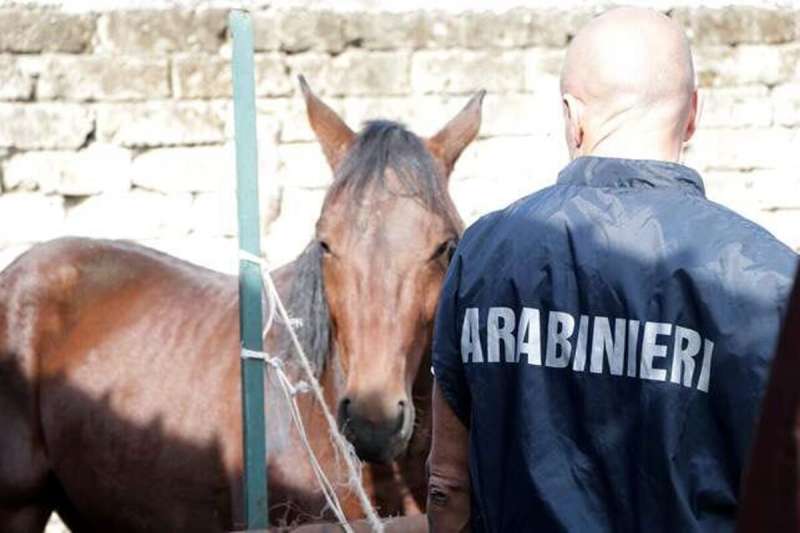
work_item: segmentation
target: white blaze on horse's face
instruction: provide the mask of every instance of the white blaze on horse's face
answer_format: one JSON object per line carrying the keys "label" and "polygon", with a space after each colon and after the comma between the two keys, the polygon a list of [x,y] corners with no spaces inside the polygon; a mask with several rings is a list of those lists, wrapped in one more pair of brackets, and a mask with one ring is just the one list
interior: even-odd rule
{"label": "white blaze on horse's face", "polygon": [[423,141],[398,124],[385,122],[370,123],[358,137],[329,107],[316,97],[301,77],[310,123],[336,176],[317,225],[317,239],[323,251],[322,267],[326,298],[330,310],[334,340],[346,378],[345,388],[338,405],[340,430],[350,439],[361,459],[388,463],[406,449],[414,429],[415,415],[412,392],[416,383],[415,397],[430,401],[429,353],[436,305],[448,263],[463,225],[447,192],[447,179],[460,153],[478,134],[483,92],[472,98],[465,108],[434,137]]}

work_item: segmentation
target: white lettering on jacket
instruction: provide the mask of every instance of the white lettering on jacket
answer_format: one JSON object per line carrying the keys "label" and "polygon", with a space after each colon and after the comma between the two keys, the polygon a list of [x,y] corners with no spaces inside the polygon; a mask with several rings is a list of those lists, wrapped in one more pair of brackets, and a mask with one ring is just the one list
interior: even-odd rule
{"label": "white lettering on jacket", "polygon": [[[524,363],[529,365],[563,369],[571,366],[572,371],[628,377],[669,383],[708,392],[709,388],[714,342],[703,338],[699,332],[684,326],[660,322],[643,322],[621,318],[581,315],[577,318],[568,313],[557,311],[547,311],[526,307],[517,310],[507,307],[490,307],[484,318],[477,307],[466,308],[461,333],[461,353],[464,364],[489,363]],[[485,344],[481,336],[481,331],[485,332]]]}

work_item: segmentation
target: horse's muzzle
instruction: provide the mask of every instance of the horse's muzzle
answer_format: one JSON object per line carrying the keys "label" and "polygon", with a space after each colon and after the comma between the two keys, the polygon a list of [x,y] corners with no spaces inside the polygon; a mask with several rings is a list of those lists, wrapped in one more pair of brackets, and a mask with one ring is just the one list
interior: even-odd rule
{"label": "horse's muzzle", "polygon": [[[338,422],[340,430],[353,445],[359,458],[367,462],[380,463],[390,463],[399,455],[405,451],[413,429],[414,419],[414,410],[410,402],[404,399],[396,402],[390,402],[388,408],[376,409],[374,405],[366,404],[369,400],[358,402],[346,397],[340,401],[338,411]],[[376,411],[380,413],[377,417]]]}

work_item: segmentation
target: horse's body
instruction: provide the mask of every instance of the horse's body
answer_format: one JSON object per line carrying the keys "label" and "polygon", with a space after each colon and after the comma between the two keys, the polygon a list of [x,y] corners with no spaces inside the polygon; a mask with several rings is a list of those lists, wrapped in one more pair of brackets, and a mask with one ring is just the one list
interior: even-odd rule
{"label": "horse's body", "polygon": [[[236,280],[131,243],[62,238],[33,248],[0,273],[0,532],[41,531],[51,511],[56,509],[75,531],[219,531],[241,526],[242,428]],[[437,214],[422,192],[409,189],[391,156],[398,138],[415,148],[420,141],[397,125],[382,129],[377,183],[364,179],[354,189],[338,176],[318,225],[319,238],[297,260],[273,274],[292,315],[305,321],[298,331],[316,366],[329,408],[337,412],[340,425],[361,457],[375,462],[364,464],[364,485],[382,515],[408,514],[425,510],[425,461],[429,447],[431,378],[426,363],[433,310],[446,264],[439,242],[461,228],[448,197]],[[270,379],[267,392],[268,479],[272,524],[308,521],[329,515],[297,431],[290,427],[285,398]],[[334,170],[352,147],[344,166],[349,171],[374,148],[367,137],[347,136],[346,126],[304,86],[310,119]],[[309,395],[298,395],[299,408],[311,444],[326,473],[335,484],[348,518],[362,517],[318,406]],[[427,144],[444,176],[476,132],[481,102],[470,106]],[[266,340],[267,351],[285,360],[292,379],[299,379],[285,334],[276,326]],[[418,153],[409,168],[431,168],[426,153]],[[475,133],[464,132],[466,111],[469,125]]]}
{"label": "horse's body", "polygon": [[[0,364],[0,419],[4,428],[0,443],[0,523],[4,532],[15,529],[2,513],[7,504],[25,503],[26,512],[15,511],[20,524],[43,524],[54,506],[73,529],[197,531],[231,528],[242,469],[236,278],[185,263],[130,243],[66,239],[36,247],[9,267],[0,280],[0,338],[4,339]],[[275,449],[269,456],[268,476],[274,522],[319,517],[324,504],[296,433],[290,438],[277,434],[268,436]],[[418,431],[417,440],[395,466],[368,465],[364,481],[382,510],[394,514],[408,512],[423,499],[425,482],[421,468],[427,449],[427,435]],[[332,477],[337,477],[323,419],[305,395],[299,398],[309,437]],[[270,390],[267,417],[286,420],[279,391]],[[282,293],[291,285],[293,264],[277,274]],[[353,517],[359,514],[353,502],[348,502]]]}

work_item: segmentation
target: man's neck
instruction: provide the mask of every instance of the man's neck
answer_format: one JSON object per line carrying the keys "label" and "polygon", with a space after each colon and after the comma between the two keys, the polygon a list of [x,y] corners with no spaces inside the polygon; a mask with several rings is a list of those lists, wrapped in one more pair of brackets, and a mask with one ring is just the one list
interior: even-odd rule
{"label": "man's neck", "polygon": [[646,133],[622,135],[618,133],[601,137],[593,142],[589,137],[585,141],[586,150],[582,150],[578,155],[584,155],[630,159],[657,160],[661,161],[680,162],[682,154],[683,143],[672,139],[654,139]]}

